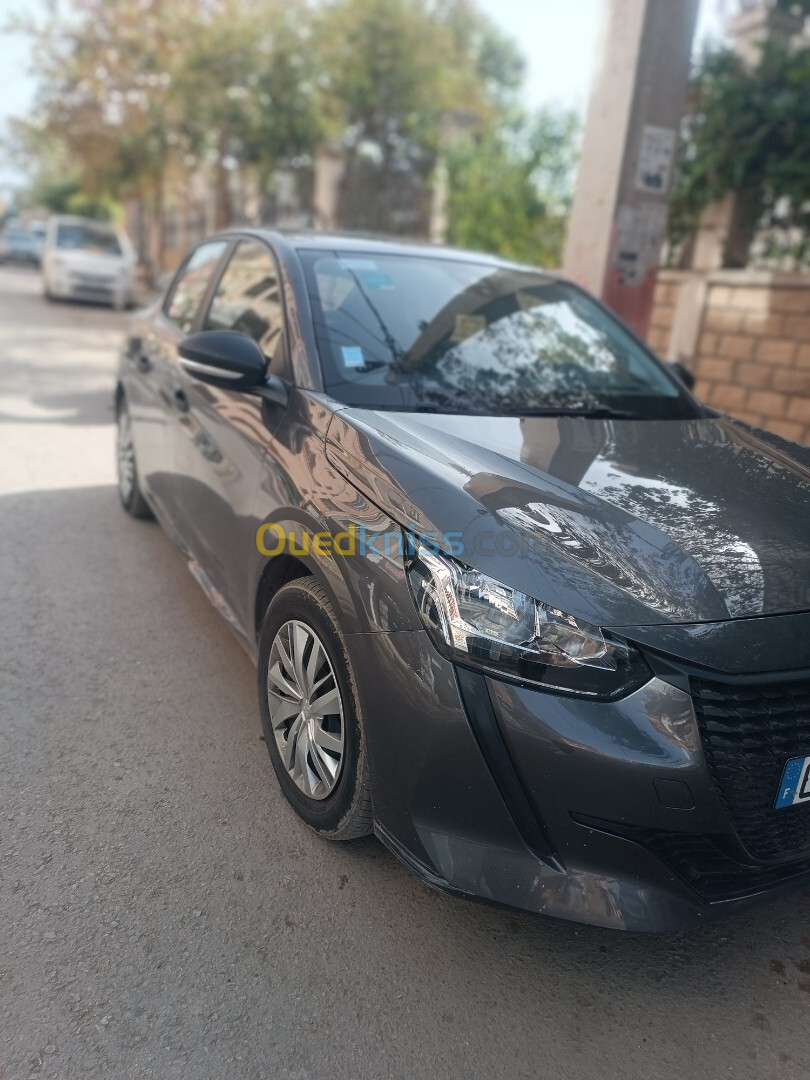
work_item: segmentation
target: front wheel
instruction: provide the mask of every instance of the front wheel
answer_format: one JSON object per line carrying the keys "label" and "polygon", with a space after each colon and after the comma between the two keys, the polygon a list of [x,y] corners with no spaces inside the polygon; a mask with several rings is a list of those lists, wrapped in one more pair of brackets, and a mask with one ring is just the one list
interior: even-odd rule
{"label": "front wheel", "polygon": [[364,732],[354,673],[334,611],[323,588],[313,578],[303,577],[288,583],[277,592],[266,613],[259,641],[259,703],[266,744],[283,793],[302,820],[321,835],[335,840],[351,840],[371,832],[373,818]]}
{"label": "front wheel", "polygon": [[116,458],[119,498],[126,512],[135,518],[145,519],[153,516],[140,488],[133,440],[131,430],[131,424],[126,402],[122,401],[118,407],[117,418]]}

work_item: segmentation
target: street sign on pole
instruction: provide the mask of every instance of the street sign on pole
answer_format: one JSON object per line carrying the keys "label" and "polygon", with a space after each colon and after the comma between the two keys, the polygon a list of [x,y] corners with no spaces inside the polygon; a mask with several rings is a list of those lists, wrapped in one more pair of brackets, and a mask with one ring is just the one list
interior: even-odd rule
{"label": "street sign on pole", "polygon": [[699,0],[604,0],[603,24],[595,78],[592,85],[574,203],[566,242],[564,271],[599,296],[642,336],[646,334],[660,255],[666,229],[668,197],[672,181],[681,118],[687,90],[691,51]]}

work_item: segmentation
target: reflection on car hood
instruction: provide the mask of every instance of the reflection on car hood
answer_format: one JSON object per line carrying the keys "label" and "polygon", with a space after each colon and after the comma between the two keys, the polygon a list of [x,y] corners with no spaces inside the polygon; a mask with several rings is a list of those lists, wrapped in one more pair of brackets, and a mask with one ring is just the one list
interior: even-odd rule
{"label": "reflection on car hood", "polygon": [[334,465],[395,520],[418,531],[461,534],[464,561],[518,589],[590,621],[612,626],[713,621],[810,610],[810,452],[726,419],[672,421],[588,420],[574,418],[431,415],[351,409],[336,413],[327,434],[327,453]]}

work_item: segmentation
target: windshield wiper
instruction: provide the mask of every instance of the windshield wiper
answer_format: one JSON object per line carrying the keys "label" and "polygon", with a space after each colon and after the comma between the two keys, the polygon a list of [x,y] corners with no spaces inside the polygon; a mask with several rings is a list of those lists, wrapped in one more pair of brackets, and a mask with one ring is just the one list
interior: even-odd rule
{"label": "windshield wiper", "polygon": [[527,409],[518,415],[529,417],[547,416],[552,417],[579,417],[589,419],[634,419],[638,420],[649,419],[645,415],[631,411],[615,409],[605,406],[598,406],[590,408],[570,408],[562,407],[542,409]]}

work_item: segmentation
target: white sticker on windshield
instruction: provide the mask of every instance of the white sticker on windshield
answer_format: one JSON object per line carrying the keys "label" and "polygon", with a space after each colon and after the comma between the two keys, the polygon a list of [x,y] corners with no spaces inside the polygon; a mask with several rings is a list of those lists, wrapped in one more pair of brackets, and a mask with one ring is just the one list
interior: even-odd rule
{"label": "white sticker on windshield", "polygon": [[529,311],[541,305],[540,299],[534,294],[530,292],[522,290],[518,290],[515,295],[519,308],[524,311]]}
{"label": "white sticker on windshield", "polygon": [[350,368],[356,368],[363,367],[365,363],[362,348],[359,346],[341,346],[341,352],[342,360],[345,367]]}
{"label": "white sticker on windshield", "polygon": [[457,314],[455,318],[454,328],[449,340],[460,342],[474,336],[486,328],[486,319],[484,316],[475,314]]}

